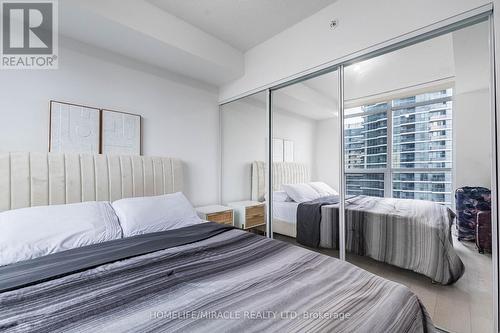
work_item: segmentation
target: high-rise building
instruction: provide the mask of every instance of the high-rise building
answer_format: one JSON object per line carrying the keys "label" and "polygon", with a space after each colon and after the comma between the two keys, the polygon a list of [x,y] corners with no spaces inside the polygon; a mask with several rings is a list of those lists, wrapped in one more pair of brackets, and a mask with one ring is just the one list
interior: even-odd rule
{"label": "high-rise building", "polygon": [[452,200],[452,88],[393,100],[381,103],[346,109],[345,122],[345,152],[347,193],[351,195],[361,194],[373,196],[428,200],[450,205]]}

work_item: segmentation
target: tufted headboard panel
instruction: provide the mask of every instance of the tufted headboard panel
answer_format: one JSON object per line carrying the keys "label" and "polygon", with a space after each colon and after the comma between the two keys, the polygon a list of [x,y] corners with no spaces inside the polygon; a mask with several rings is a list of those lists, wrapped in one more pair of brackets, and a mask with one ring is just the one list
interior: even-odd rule
{"label": "tufted headboard panel", "polygon": [[[281,185],[286,184],[292,184],[310,182],[310,174],[308,166],[300,163],[282,162],[274,162],[272,171],[273,179],[273,190],[276,191],[281,190]],[[265,200],[264,196],[267,191],[266,184],[266,164],[262,161],[256,161],[252,163],[252,200],[263,202]]]}
{"label": "tufted headboard panel", "polygon": [[0,211],[34,206],[62,204],[89,201],[113,201],[121,198],[157,195],[182,191],[183,187],[183,175],[182,164],[178,159],[159,157],[105,155],[48,153],[0,153]]}

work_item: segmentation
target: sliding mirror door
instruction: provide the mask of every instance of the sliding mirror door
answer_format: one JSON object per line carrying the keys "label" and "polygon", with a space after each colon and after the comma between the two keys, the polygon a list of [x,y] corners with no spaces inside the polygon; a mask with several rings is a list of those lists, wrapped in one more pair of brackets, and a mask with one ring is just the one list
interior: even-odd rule
{"label": "sliding mirror door", "polygon": [[492,156],[495,133],[492,125],[495,120],[491,106],[490,25],[485,21],[392,52],[344,67],[344,142],[346,197],[345,204],[345,240],[347,260],[371,272],[406,285],[415,292],[425,306],[436,326],[451,332],[489,332],[493,331],[492,245],[491,192],[493,186],[492,169],[495,164]]}
{"label": "sliding mirror door", "polygon": [[[272,199],[272,228],[274,237],[297,245],[311,248],[335,257],[339,257],[339,232],[338,213],[339,199],[338,195],[340,166],[339,81],[338,71],[334,71],[272,91],[272,173],[273,194]],[[322,214],[314,214],[319,209]]]}
{"label": "sliding mirror door", "polygon": [[264,233],[266,229],[266,207],[265,203],[266,173],[265,165],[267,148],[267,92],[262,92],[222,105],[220,110],[221,128],[221,183],[220,204],[218,208],[207,208],[208,211],[219,210],[223,212],[225,208],[227,213],[221,213],[219,218],[234,221],[234,225],[242,229],[258,233]]}

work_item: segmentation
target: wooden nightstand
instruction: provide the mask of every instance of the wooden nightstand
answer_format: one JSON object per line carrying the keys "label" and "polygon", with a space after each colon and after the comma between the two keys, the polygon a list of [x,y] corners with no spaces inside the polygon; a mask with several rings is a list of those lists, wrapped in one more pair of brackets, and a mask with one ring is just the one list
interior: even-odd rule
{"label": "wooden nightstand", "polygon": [[202,219],[217,223],[224,224],[233,225],[233,209],[229,207],[225,206],[217,205],[212,205],[208,206],[198,207],[196,209],[198,216]]}
{"label": "wooden nightstand", "polygon": [[234,209],[234,225],[239,228],[247,230],[259,226],[265,225],[265,207],[264,203],[255,201],[241,201],[237,202],[231,202],[226,205]]}

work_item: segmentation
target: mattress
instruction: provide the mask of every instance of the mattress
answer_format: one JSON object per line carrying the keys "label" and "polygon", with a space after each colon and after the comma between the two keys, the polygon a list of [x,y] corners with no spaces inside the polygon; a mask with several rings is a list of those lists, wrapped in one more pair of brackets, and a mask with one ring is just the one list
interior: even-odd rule
{"label": "mattress", "polygon": [[126,238],[66,251],[9,266],[0,267],[0,308],[0,328],[6,332],[32,331],[46,332],[254,332],[434,332],[434,326],[425,308],[415,294],[404,286],[377,276],[340,260],[282,242],[213,223],[205,223],[184,228]]}
{"label": "mattress", "polygon": [[297,208],[299,204],[295,202],[273,202],[273,217],[272,221],[273,233],[284,235],[289,237],[296,238],[296,216]]}
{"label": "mattress", "polygon": [[296,224],[297,210],[299,203],[295,202],[277,202],[275,201],[272,208],[273,212],[273,218],[275,218],[282,221],[294,224]]}

